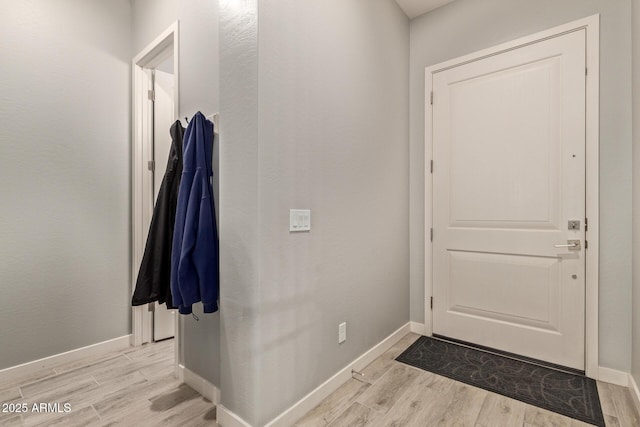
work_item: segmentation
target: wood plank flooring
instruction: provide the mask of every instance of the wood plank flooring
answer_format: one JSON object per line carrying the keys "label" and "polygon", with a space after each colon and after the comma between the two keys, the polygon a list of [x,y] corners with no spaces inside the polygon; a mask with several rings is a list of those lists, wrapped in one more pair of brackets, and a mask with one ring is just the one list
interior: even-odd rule
{"label": "wood plank flooring", "polygon": [[[58,366],[53,369],[36,372],[24,378],[0,385],[0,403],[26,403],[29,410],[24,413],[0,412],[0,426],[24,427],[43,426],[182,426],[190,427],[217,426],[215,406],[201,397],[197,392],[173,378],[174,344],[173,339],[162,342],[129,349]],[[60,411],[32,411],[34,403],[60,403]],[[63,406],[66,402],[71,405],[71,411],[65,414]]]}
{"label": "wood plank flooring", "polygon": [[[363,379],[352,379],[328,397],[296,423],[296,427],[352,426],[381,427],[385,426],[394,427],[462,426],[481,427],[567,427],[588,426],[588,424],[490,392],[403,364],[393,360],[419,337],[415,334],[409,334],[364,369]],[[628,389],[598,381],[598,388],[607,427],[631,427],[640,426],[640,418]]]}
{"label": "wood plank flooring", "polygon": [[[10,383],[0,384],[0,403],[70,403],[71,413],[51,413],[30,411],[26,413],[0,413],[0,426],[22,427],[43,426],[133,426],[137,427],[154,426],[217,427],[215,406],[190,388],[173,377],[173,341],[169,340],[87,359],[34,373]],[[565,427],[586,426],[586,424],[554,413],[397,362],[395,358],[419,337],[414,334],[409,334],[363,370],[364,380],[351,379],[296,423],[296,427],[355,427],[359,426],[376,427],[480,426]],[[598,382],[598,387],[607,427],[640,427],[640,417],[626,388]]]}

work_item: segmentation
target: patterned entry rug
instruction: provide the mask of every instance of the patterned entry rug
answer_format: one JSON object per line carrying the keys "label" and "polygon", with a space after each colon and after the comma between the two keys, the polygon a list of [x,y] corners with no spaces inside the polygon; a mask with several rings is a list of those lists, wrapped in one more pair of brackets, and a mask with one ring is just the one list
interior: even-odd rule
{"label": "patterned entry rug", "polygon": [[601,427],[605,426],[595,380],[580,375],[568,373],[459,345],[438,339],[422,336],[395,360],[474,386],[493,392],[576,419]]}

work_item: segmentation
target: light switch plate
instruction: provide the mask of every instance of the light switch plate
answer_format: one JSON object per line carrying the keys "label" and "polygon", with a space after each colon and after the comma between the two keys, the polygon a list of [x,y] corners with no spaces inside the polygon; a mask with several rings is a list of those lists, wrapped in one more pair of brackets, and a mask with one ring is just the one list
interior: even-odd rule
{"label": "light switch plate", "polygon": [[311,231],[310,216],[310,210],[306,209],[290,209],[290,231],[294,232],[305,231]]}

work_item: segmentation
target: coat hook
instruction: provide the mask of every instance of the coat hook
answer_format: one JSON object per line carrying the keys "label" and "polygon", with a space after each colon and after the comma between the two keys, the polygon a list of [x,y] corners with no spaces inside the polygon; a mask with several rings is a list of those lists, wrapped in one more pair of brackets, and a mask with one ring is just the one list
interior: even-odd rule
{"label": "coat hook", "polygon": [[189,120],[188,117],[185,116],[185,120],[187,123],[188,124],[189,124]]}

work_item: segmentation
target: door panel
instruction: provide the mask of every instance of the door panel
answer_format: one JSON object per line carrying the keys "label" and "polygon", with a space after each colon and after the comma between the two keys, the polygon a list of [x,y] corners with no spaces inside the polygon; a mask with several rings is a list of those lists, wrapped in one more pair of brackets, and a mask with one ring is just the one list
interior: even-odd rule
{"label": "door panel", "polygon": [[[554,57],[460,82],[449,83],[451,122],[466,125],[451,127],[451,224],[457,226],[479,226],[559,229],[560,210],[557,188],[559,169],[557,141],[561,132],[558,116],[561,100],[556,88],[560,58]],[[492,105],[490,114],[478,114],[487,107],[487,101],[497,98]],[[521,89],[526,87],[537,88],[533,90]]]}
{"label": "door panel", "polygon": [[[558,303],[558,295],[554,294],[559,288],[560,274],[560,265],[556,258],[520,256],[486,253],[449,251],[451,271],[450,280],[450,311],[457,313],[537,327],[557,331],[559,322]],[[500,294],[500,298],[494,297]]]}
{"label": "door panel", "polygon": [[[433,323],[434,333],[515,353],[578,369],[584,369],[584,298],[585,128],[585,31],[581,30],[444,70],[433,75],[433,229]],[[576,251],[555,246],[579,239],[581,250]],[[568,230],[568,220],[580,220],[580,230]]]}
{"label": "door panel", "polygon": [[[154,70],[154,90],[155,94],[154,109],[154,158],[155,162],[154,177],[154,200],[156,200],[166,170],[166,166],[170,151],[171,145],[170,128],[174,121],[173,82],[174,76],[170,73],[158,69]],[[167,310],[165,304],[161,305],[155,302],[153,316],[153,341],[174,337],[175,333],[175,310]]]}

